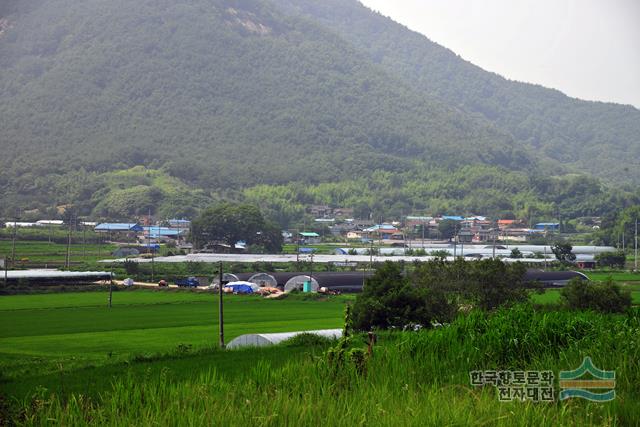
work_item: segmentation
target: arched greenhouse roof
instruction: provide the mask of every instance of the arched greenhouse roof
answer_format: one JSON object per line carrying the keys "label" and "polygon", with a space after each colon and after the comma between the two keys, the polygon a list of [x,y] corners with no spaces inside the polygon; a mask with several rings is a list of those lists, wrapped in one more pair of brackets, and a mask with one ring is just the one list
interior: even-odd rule
{"label": "arched greenhouse roof", "polygon": [[[240,280],[241,280],[236,274],[228,273],[223,273],[223,281],[230,282],[236,282]],[[219,277],[217,274],[213,279],[212,284],[219,285]]]}
{"label": "arched greenhouse roof", "polygon": [[275,277],[269,274],[265,273],[258,273],[251,276],[247,281],[254,283],[261,287],[277,287],[278,283]]}
{"label": "arched greenhouse roof", "polygon": [[327,329],[325,330],[318,330],[276,333],[252,334],[242,335],[232,340],[227,346],[228,349],[235,349],[245,347],[260,347],[278,344],[289,339],[301,334],[311,334],[320,336],[331,339],[337,339],[342,337],[342,329]]}
{"label": "arched greenhouse roof", "polygon": [[317,292],[319,288],[318,281],[313,277],[306,275],[299,275],[291,278],[285,283],[284,290],[285,292],[289,292],[295,290],[304,290],[304,283],[310,281],[311,281],[311,287],[310,292]]}

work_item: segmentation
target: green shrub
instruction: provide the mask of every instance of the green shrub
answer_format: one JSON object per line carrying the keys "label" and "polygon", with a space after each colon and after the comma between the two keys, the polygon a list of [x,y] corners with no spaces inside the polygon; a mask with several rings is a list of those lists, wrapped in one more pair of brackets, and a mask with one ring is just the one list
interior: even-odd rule
{"label": "green shrub", "polygon": [[522,253],[518,248],[515,248],[511,250],[510,258],[516,259],[520,259],[523,258],[523,254]]}
{"label": "green shrub", "polygon": [[569,308],[582,310],[589,309],[607,313],[623,312],[630,308],[632,300],[630,292],[622,289],[611,280],[601,283],[585,281],[578,278],[573,278],[569,283],[561,292],[561,297],[564,304]]}
{"label": "green shrub", "polygon": [[123,262],[123,266],[127,275],[131,276],[134,275],[134,276],[138,274],[139,270],[139,266],[138,262],[130,260],[126,260]]}
{"label": "green shrub", "polygon": [[621,251],[617,252],[607,252],[596,255],[595,259],[601,267],[605,267],[620,268],[624,268],[626,259],[624,252]]}
{"label": "green shrub", "polygon": [[524,281],[525,267],[522,263],[507,264],[497,259],[489,259],[474,261],[466,261],[460,258],[452,262],[447,262],[440,258],[416,266],[414,274],[414,282],[423,287],[430,289],[437,289],[457,299],[461,298],[478,307],[489,310],[527,300],[528,296],[527,286]]}
{"label": "green shrub", "polygon": [[328,345],[333,341],[326,337],[314,334],[308,333],[301,333],[283,342],[282,345],[288,347],[323,347]]}
{"label": "green shrub", "polygon": [[[430,252],[430,256],[432,256],[438,258],[446,258],[451,255],[449,251],[441,249],[442,250],[435,250]],[[425,251],[423,250],[422,250],[423,252]]]}
{"label": "green shrub", "polygon": [[451,318],[455,310],[453,306],[446,298],[444,294],[436,289],[430,289],[412,284],[410,280],[402,274],[402,267],[397,263],[385,262],[366,283],[362,293],[357,296],[353,309],[352,325],[355,330],[369,330],[375,328],[387,329],[392,327],[399,328],[411,323],[426,325],[430,325],[433,320],[445,321]]}

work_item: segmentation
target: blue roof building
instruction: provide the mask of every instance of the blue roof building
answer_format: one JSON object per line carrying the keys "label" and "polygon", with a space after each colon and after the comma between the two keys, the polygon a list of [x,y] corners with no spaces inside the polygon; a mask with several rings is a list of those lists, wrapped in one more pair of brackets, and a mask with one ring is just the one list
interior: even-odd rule
{"label": "blue roof building", "polygon": [[299,235],[306,238],[317,238],[321,236],[317,233],[313,232],[300,232]]}
{"label": "blue roof building", "polygon": [[191,226],[191,221],[183,219],[170,219],[168,221],[170,228],[187,229]]}
{"label": "blue roof building", "polygon": [[170,223],[168,224],[175,225],[173,224],[178,225],[183,224],[187,225],[190,224],[190,221],[185,219],[171,219],[167,221]]}
{"label": "blue roof building", "polygon": [[539,224],[535,224],[534,228],[535,230],[554,231],[559,231],[560,229],[560,223],[537,223]]}
{"label": "blue roof building", "polygon": [[366,232],[387,231],[394,232],[398,231],[396,227],[390,224],[377,224],[364,230]]}
{"label": "blue roof building", "polygon": [[442,220],[448,220],[459,221],[463,221],[464,219],[464,217],[460,216],[453,216],[443,215],[442,218]]}
{"label": "blue roof building", "polygon": [[94,229],[94,231],[99,232],[140,232],[144,229],[137,223],[102,223],[97,225]]}
{"label": "blue roof building", "polygon": [[176,238],[187,231],[183,229],[177,229],[165,227],[155,226],[145,226],[144,229],[145,234],[149,235],[149,237],[156,239],[165,237],[172,238]]}

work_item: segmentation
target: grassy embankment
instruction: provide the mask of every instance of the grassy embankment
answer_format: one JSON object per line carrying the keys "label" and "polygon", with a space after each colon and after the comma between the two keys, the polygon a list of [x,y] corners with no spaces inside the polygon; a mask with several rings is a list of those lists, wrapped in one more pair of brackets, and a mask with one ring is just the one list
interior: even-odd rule
{"label": "grassy embankment", "polygon": [[[7,297],[0,300],[3,326],[9,318],[19,317],[14,333],[4,326],[0,346],[14,355],[31,360],[29,365],[7,370],[2,382],[3,391],[17,397],[18,421],[33,425],[62,424],[107,424],[166,425],[185,424],[258,425],[357,425],[634,425],[640,418],[637,402],[640,397],[640,314],[637,310],[625,316],[562,311],[538,312],[524,306],[491,314],[477,312],[461,316],[450,327],[413,333],[382,333],[373,355],[359,372],[351,362],[331,364],[318,347],[286,347],[226,352],[205,349],[216,340],[216,327],[201,325],[217,318],[211,295],[141,291],[117,293],[120,313],[103,308],[105,293]],[[559,371],[577,368],[585,356],[591,356],[597,367],[616,371],[616,401],[598,404],[577,400],[549,403],[514,402],[498,403],[495,387],[474,388],[469,385],[470,369],[552,370],[557,377]],[[240,297],[230,298],[227,308],[229,338],[249,325],[254,331],[263,327],[281,330],[320,326],[316,316],[322,317],[323,327],[339,326],[344,300],[302,301],[296,298],[275,302]],[[105,351],[117,344],[116,351],[143,352],[172,349],[166,356],[135,357],[126,363],[110,363]],[[89,360],[95,367],[66,368],[63,358]],[[50,368],[38,364],[49,358],[63,360],[61,366]],[[179,343],[201,345],[203,352],[194,354]]]}

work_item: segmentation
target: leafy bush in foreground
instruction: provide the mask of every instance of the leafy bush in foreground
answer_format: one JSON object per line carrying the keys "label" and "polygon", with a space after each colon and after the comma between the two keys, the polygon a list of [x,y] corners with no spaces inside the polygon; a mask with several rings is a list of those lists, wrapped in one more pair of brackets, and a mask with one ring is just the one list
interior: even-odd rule
{"label": "leafy bush in foreground", "polygon": [[570,308],[583,310],[590,309],[608,313],[623,312],[631,307],[632,300],[630,292],[622,289],[611,280],[601,283],[585,281],[578,278],[573,278],[566,287],[561,290],[561,297],[565,305]]}
{"label": "leafy bush in foreground", "polygon": [[392,327],[399,328],[411,323],[425,325],[430,325],[433,320],[445,321],[452,318],[454,311],[454,307],[447,299],[444,293],[438,290],[412,284],[410,279],[403,274],[402,267],[399,263],[385,262],[381,268],[377,269],[374,275],[366,281],[362,294],[358,295],[353,308],[352,326],[355,330],[369,330],[373,328],[387,329]]}
{"label": "leafy bush in foreground", "polygon": [[439,259],[417,265],[414,274],[414,280],[418,285],[432,289],[439,289],[451,295],[461,298],[474,305],[484,309],[491,310],[501,306],[526,301],[528,296],[524,280],[526,269],[524,265],[520,263],[507,264],[498,259],[487,259],[469,262],[460,258],[453,262],[449,262]]}
{"label": "leafy bush in foreground", "polygon": [[452,319],[459,303],[466,303],[488,310],[525,301],[529,297],[524,280],[525,266],[519,263],[510,264],[491,259],[468,262],[462,259],[451,262],[447,262],[442,259],[436,259],[425,263],[416,263],[412,274],[404,274],[402,264],[387,262],[367,281],[362,293],[357,297],[353,313],[353,327],[358,330],[400,328],[412,324],[430,325],[434,321],[444,322]]}

